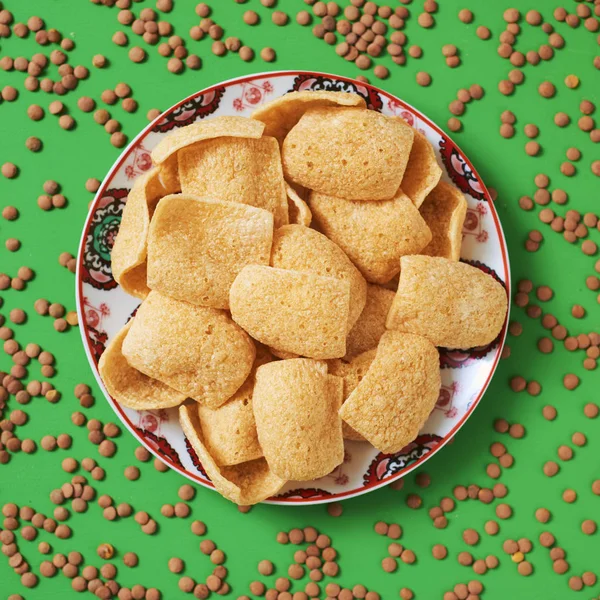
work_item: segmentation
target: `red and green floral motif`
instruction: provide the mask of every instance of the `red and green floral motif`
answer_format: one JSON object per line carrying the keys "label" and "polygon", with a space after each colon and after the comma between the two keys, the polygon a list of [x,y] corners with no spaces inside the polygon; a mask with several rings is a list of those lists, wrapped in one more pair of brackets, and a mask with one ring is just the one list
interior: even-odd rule
{"label": "red and green floral motif", "polygon": [[376,483],[394,475],[400,472],[415,462],[421,459],[432,450],[441,442],[443,438],[435,434],[422,434],[397,453],[391,454],[379,453],[371,463],[367,471],[363,477],[363,484],[368,485]]}
{"label": "red and green floral motif", "polygon": [[125,188],[108,189],[105,194],[99,200],[94,210],[87,233],[84,247],[82,277],[83,281],[90,284],[96,289],[109,290],[115,288],[117,284],[112,275],[110,256],[119,228],[123,210],[129,190]]}
{"label": "red and green floral motif", "polygon": [[222,97],[225,91],[225,87],[221,86],[208,91],[188,99],[175,108],[167,112],[151,130],[156,133],[165,133],[171,131],[172,129],[186,126],[215,112],[219,106]]}
{"label": "red and green floral motif", "polygon": [[345,92],[357,94],[365,100],[367,107],[373,110],[379,111],[383,108],[383,103],[379,94],[374,88],[361,85],[359,81],[351,81],[316,75],[303,74],[296,77],[291,91],[324,91]]}

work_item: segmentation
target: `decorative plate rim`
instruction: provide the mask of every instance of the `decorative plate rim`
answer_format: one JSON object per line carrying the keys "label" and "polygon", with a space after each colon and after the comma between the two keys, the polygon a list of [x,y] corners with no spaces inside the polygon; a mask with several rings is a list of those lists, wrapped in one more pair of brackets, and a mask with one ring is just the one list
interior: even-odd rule
{"label": "decorative plate rim", "polygon": [[499,245],[506,281],[504,282],[508,300],[507,315],[502,331],[499,336],[495,357],[486,380],[479,389],[476,397],[459,420],[430,451],[398,472],[380,480],[365,484],[359,488],[332,494],[322,498],[301,498],[289,497],[268,499],[262,503],[280,505],[307,505],[324,504],[339,500],[352,498],[374,491],[402,478],[423,464],[447,445],[464,425],[481,401],[496,371],[507,336],[507,324],[511,303],[511,273],[506,241],[502,225],[486,185],[468,157],[456,142],[434,122],[415,107],[389,92],[371,84],[360,82],[351,78],[331,73],[306,70],[277,70],[260,72],[225,80],[195,92],[168,108],[142,129],[123,150],[107,172],[91,204],[85,220],[79,244],[75,282],[76,305],[82,342],[92,372],[108,403],[131,434],[155,456],[169,467],[195,483],[216,492],[214,486],[182,468],[167,457],[158,453],[141,435],[120,406],[108,393],[99,374],[97,362],[91,348],[84,311],[83,294],[83,259],[86,239],[93,215],[111,180],[140,140],[145,138],[164,117],[200,95],[210,93],[221,87],[227,87],[266,77],[303,76],[328,77],[370,89],[396,102],[416,115],[437,133],[451,142],[481,184],[483,195],[490,209],[498,237]]}

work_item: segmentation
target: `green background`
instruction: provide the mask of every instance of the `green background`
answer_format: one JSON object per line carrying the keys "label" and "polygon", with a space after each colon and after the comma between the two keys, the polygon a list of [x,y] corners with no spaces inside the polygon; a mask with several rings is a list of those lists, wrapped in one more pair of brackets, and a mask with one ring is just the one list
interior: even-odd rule
{"label": "green background", "polygon": [[[75,310],[74,276],[57,263],[60,252],[76,254],[90,196],[83,186],[88,177],[102,178],[119,154],[102,128],[75,106],[77,97],[88,94],[98,101],[101,91],[123,81],[130,84],[140,109],[132,115],[117,107],[107,107],[131,139],[145,125],[148,108],[166,108],[188,94],[228,78],[271,69],[316,69],[353,77],[360,72],[295,21],[296,11],[308,8],[301,0],[280,0],[277,7],[291,15],[286,27],[272,25],[269,10],[255,0],[239,5],[230,0],[213,1],[213,19],[225,29],[225,36],[238,36],[257,53],[267,44],[277,51],[276,63],[244,62],[234,53],[218,59],[210,51],[211,39],[187,43],[190,51],[202,57],[203,69],[176,75],[167,72],[165,59],[149,46],[149,60],[137,66],[127,58],[127,48],[116,47],[110,39],[119,26],[117,11],[81,0],[5,1],[18,22],[37,14],[76,42],[69,63],[89,66],[91,77],[62,99],[78,122],[74,131],[63,131],[50,113],[39,123],[27,119],[26,107],[34,102],[46,108],[54,96],[24,91],[22,72],[0,72],[1,87],[13,84],[21,93],[17,102],[0,104],[0,164],[10,160],[21,168],[15,180],[0,179],[0,205],[16,205],[21,217],[12,223],[0,219],[0,238],[18,237],[22,250],[12,254],[0,246],[0,270],[14,276],[21,265],[31,266],[36,275],[23,292],[2,291],[2,315],[19,306],[29,313],[26,324],[12,327],[21,346],[33,341],[55,354],[57,373],[52,382],[64,395],[56,406],[39,397],[22,408],[11,397],[7,409],[25,408],[30,421],[17,431],[22,440],[67,432],[75,438],[71,450],[14,455],[8,465],[0,466],[0,503],[15,502],[51,516],[49,492],[71,478],[60,469],[63,457],[95,457],[108,474],[104,482],[94,483],[96,490],[151,514],[160,524],[156,536],[143,535],[133,518],[107,522],[96,504],[68,519],[74,537],[61,541],[43,531],[35,542],[20,541],[20,550],[36,571],[43,557],[36,551],[39,540],[49,540],[55,552],[82,551],[87,564],[102,565],[94,550],[105,541],[117,548],[118,582],[130,586],[136,583],[159,588],[166,599],[183,597],[166,565],[171,555],[186,559],[186,574],[202,582],[212,569],[189,530],[192,518],[206,522],[208,534],[226,554],[232,598],[248,593],[247,583],[258,578],[257,561],[268,557],[277,564],[276,574],[285,576],[295,548],[276,545],[276,532],[311,525],[332,537],[342,571],[335,581],[346,588],[360,582],[387,598],[396,598],[401,587],[409,587],[419,599],[437,599],[457,583],[479,578],[485,586],[484,598],[563,598],[574,594],[568,587],[568,576],[600,570],[600,532],[588,537],[579,529],[582,520],[599,517],[600,498],[591,493],[592,480],[600,478],[599,420],[586,419],[582,407],[598,396],[599,373],[583,371],[582,352],[568,353],[558,342],[552,355],[540,355],[535,344],[546,331],[515,306],[510,317],[523,324],[523,335],[507,338],[513,353],[502,362],[481,404],[451,444],[419,469],[432,477],[430,488],[420,489],[409,474],[403,491],[385,489],[343,502],[343,516],[329,517],[325,506],[302,507],[257,506],[247,515],[213,493],[198,487],[190,519],[165,519],[159,512],[163,503],[175,503],[182,478],[174,473],[157,473],[151,463],[141,465],[141,479],[131,483],[122,474],[127,465],[136,464],[134,438],[125,431],[119,438],[115,458],[104,459],[87,439],[87,430],[74,427],[69,416],[80,407],[72,392],[75,383],[93,381],[77,328],[57,334],[50,318],[35,314],[32,303],[41,296]],[[422,5],[414,1],[405,29],[409,42],[423,47],[423,57],[399,68],[385,55],[376,62],[390,67],[390,79],[380,83],[367,71],[370,81],[408,101],[444,128],[457,90],[477,82],[485,88],[485,98],[467,105],[463,131],[452,136],[472,160],[487,184],[497,189],[499,210],[510,251],[513,285],[522,277],[554,288],[554,298],[543,306],[574,334],[596,330],[600,321],[596,294],[584,286],[597,258],[584,256],[578,244],[571,245],[538,221],[537,208],[527,214],[517,206],[520,195],[534,195],[534,175],[545,172],[551,178],[550,189],[560,187],[570,194],[567,206],[551,206],[563,216],[567,209],[598,211],[599,185],[589,166],[599,151],[576,125],[582,98],[598,101],[598,72],[591,63],[598,50],[595,33],[556,22],[551,16],[556,4],[548,0],[519,8],[538,8],[566,39],[566,46],[550,61],[524,67],[525,82],[508,98],[496,90],[512,66],[496,52],[507,2],[443,1],[432,30],[421,29],[415,19]],[[458,504],[445,530],[435,530],[426,512],[458,484],[492,487],[484,467],[493,460],[488,449],[493,440],[503,441],[516,462],[499,480],[508,486],[513,518],[500,523],[500,533],[495,538],[484,533],[484,522],[495,518],[494,507],[473,500]],[[0,556],[0,599],[19,592],[26,598],[66,598],[76,595],[65,576],[41,580],[36,590],[24,590],[4,557]],[[404,532],[400,543],[416,552],[417,562],[386,575],[380,565],[389,541],[372,531],[376,520],[401,523]],[[588,441],[552,480],[541,473],[545,460],[558,460],[556,451],[576,430],[586,433]],[[527,558],[534,566],[533,576],[523,578],[501,547],[504,539],[530,538],[535,546]],[[65,209],[43,212],[35,204],[44,180],[58,180],[69,203]],[[555,575],[548,552],[537,540],[542,530],[552,531],[572,567],[566,576]],[[175,0],[175,10],[166,17],[183,37],[198,21],[192,0]],[[494,553],[501,559],[499,568],[479,577],[455,559],[461,550],[470,550],[477,559]],[[0,39],[0,55],[29,56],[40,50],[31,37],[24,39]],[[493,420],[499,417],[525,425],[527,435],[519,441],[493,432]],[[533,159],[524,153],[524,124],[537,123],[543,152]],[[515,46],[525,52],[547,41],[542,31],[521,22],[523,30]],[[512,392],[507,382],[516,374],[543,384],[539,397]],[[572,145],[582,151],[575,179],[561,175],[558,168]],[[507,108],[517,114],[516,136],[509,140],[499,137],[500,113]],[[96,405],[84,413],[105,422],[117,419],[95,386]],[[446,67],[440,48],[446,42],[458,45],[462,64],[457,70]],[[537,253],[525,252],[524,243],[530,229],[542,229],[545,239]],[[537,94],[537,85],[548,78],[558,87],[555,98],[546,101]],[[583,381],[576,391],[565,391],[561,378],[568,372],[579,374]],[[481,534],[480,544],[470,549],[462,540],[462,531],[470,526]],[[44,149],[35,155],[24,148],[25,139],[32,134],[43,139]],[[137,551],[141,563],[134,570],[123,566],[120,558],[126,551]],[[252,28],[242,22],[243,11],[252,8],[261,15],[261,25]],[[572,124],[563,130],[553,125],[553,115],[559,110],[571,115]],[[553,520],[543,526],[533,518],[536,507],[550,508]],[[423,69],[433,76],[432,86],[423,89],[415,83],[415,74]],[[446,544],[448,559],[435,562],[430,553],[434,543]],[[417,491],[424,505],[416,511],[405,506],[406,494]],[[90,66],[95,53],[106,54],[111,64],[101,71]],[[468,26],[457,19],[459,9],[472,8],[476,20]],[[548,403],[559,409],[555,422],[544,421],[541,410]],[[576,321],[569,312],[575,302],[586,307],[587,318]],[[566,487],[578,491],[578,501],[567,505],[560,497]],[[492,39],[482,42],[474,33],[479,24],[491,28]],[[579,89],[568,89],[562,81],[570,73],[581,78]],[[598,597],[600,584],[580,592],[579,597]],[[10,357],[0,353],[0,370],[10,370]],[[41,378],[34,360],[28,377]],[[152,1],[133,5],[136,14]],[[130,33],[130,46],[142,41]],[[574,12],[577,2],[568,2],[567,10]],[[598,230],[590,235],[598,243]]]}

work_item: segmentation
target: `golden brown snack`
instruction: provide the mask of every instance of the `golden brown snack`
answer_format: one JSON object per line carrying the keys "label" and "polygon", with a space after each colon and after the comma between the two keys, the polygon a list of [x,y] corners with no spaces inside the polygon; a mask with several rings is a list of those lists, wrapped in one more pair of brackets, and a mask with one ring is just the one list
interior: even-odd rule
{"label": "golden brown snack", "polygon": [[258,441],[252,403],[252,398],[255,381],[256,368],[273,360],[273,356],[262,345],[258,344],[256,358],[251,373],[237,392],[223,405],[214,409],[198,404],[198,412],[204,443],[215,462],[220,466],[229,466],[249,461],[264,456]]}
{"label": "golden brown snack", "polygon": [[177,299],[199,305],[225,309],[229,308],[229,289],[240,270],[248,264],[269,264],[273,232],[273,215],[268,211],[243,204],[179,194],[164,197],[159,203],[151,223],[148,236],[148,284],[150,288]]}
{"label": "golden brown snack", "polygon": [[385,325],[387,316],[395,295],[394,291],[388,289],[375,284],[367,284],[367,291],[366,304],[359,318],[349,333],[346,342],[346,351],[345,361],[370,349],[375,348],[386,329]]}
{"label": "golden brown snack", "polygon": [[264,128],[264,123],[248,118],[239,116],[219,116],[183,127],[166,136],[156,145],[151,154],[153,164],[159,165],[183,148],[202,141],[218,138],[236,137],[241,138],[261,138]]}
{"label": "golden brown snack", "polygon": [[266,137],[258,139],[236,138],[231,137],[209,140],[184,148],[178,152],[179,168],[179,176],[182,192],[200,197],[207,197],[250,205],[267,210],[273,214],[276,228],[289,223],[287,199],[281,163],[279,146],[274,138]]}
{"label": "golden brown snack", "polygon": [[194,407],[184,406],[179,408],[180,422],[184,433],[197,455],[204,469],[218,492],[224,497],[238,505],[247,506],[260,502],[276,494],[285,485],[286,481],[274,475],[264,458],[258,459],[237,465],[221,468],[217,465],[204,444],[200,426]]}
{"label": "golden brown snack", "polygon": [[286,225],[276,230],[273,236],[273,243],[271,253],[271,266],[276,268],[315,273],[327,277],[334,277],[348,282],[350,286],[350,304],[348,320],[348,331],[354,325],[362,312],[366,302],[367,286],[365,279],[342,250],[337,245],[322,234],[312,229],[299,225]]}
{"label": "golden brown snack", "polygon": [[295,188],[287,182],[285,184],[288,201],[288,207],[289,223],[302,225],[309,227],[312,220],[312,214],[305,200],[303,199]]}
{"label": "golden brown snack", "polygon": [[281,144],[288,133],[309,108],[333,106],[352,106],[366,108],[366,104],[363,98],[356,94],[340,92],[318,91],[303,91],[299,92],[291,92],[262,105],[252,113],[251,118],[262,122],[266,125],[263,135],[275,137]]}
{"label": "golden brown snack", "polygon": [[111,253],[111,267],[114,278],[127,293],[139,298],[145,298],[150,291],[147,284],[146,264],[147,250],[147,237],[150,220],[157,202],[165,194],[165,190],[160,180],[158,169],[153,169],[136,179],[132,188],[128,195],[121,221],[118,234]]}
{"label": "golden brown snack", "polygon": [[274,473],[284,479],[295,480],[312,480],[326,475],[343,461],[344,453],[341,420],[338,413],[342,400],[343,383],[340,378],[327,374],[327,365],[308,359],[292,359],[269,363],[258,368],[253,399],[254,411],[259,440],[268,464]]}
{"label": "golden brown snack", "polygon": [[441,180],[427,197],[420,208],[420,212],[432,232],[432,241],[421,251],[424,255],[444,257],[455,261],[459,261],[462,241],[462,230],[466,215],[467,207],[467,202],[461,191],[453,185]]}
{"label": "golden brown snack", "polygon": [[[367,372],[376,355],[377,350],[375,347],[352,358],[349,362],[339,359],[335,359],[327,361],[330,374],[343,378],[343,402],[345,402],[363,378]],[[364,437],[356,431],[345,422],[342,422],[342,430],[344,439],[359,441],[366,441]]]}
{"label": "golden brown snack", "polygon": [[429,339],[436,346],[465,349],[487,345],[493,341],[501,331],[507,313],[507,297],[505,288],[490,275],[473,266],[439,257],[417,256],[402,257],[400,283],[387,319],[386,328],[421,335]]}
{"label": "golden brown snack", "polygon": [[125,407],[137,410],[153,410],[177,406],[185,401],[186,395],[179,392],[159,381],[149,377],[129,365],[122,353],[123,342],[134,320],[130,320],[110,341],[100,358],[98,369],[103,382],[110,395],[120,404]]}
{"label": "golden brown snack", "polygon": [[338,358],[345,354],[346,344],[347,322],[349,310],[350,286],[348,282],[332,277],[324,277],[315,274],[254,265],[249,265],[240,272],[230,289],[230,308],[233,320],[254,338],[276,350],[319,359]]}
{"label": "golden brown snack", "polygon": [[415,439],[438,399],[441,382],[438,352],[431,342],[420,336],[392,331],[388,331],[382,336],[374,359],[365,375],[339,411],[342,419],[370,442],[378,450],[385,453],[395,453]]}
{"label": "golden brown snack", "polygon": [[409,196],[417,208],[419,208],[427,196],[440,180],[442,174],[442,170],[437,161],[434,149],[424,134],[415,129],[413,144],[402,183],[402,188],[405,194]]}
{"label": "golden brown snack", "polygon": [[250,372],[255,356],[255,347],[248,335],[230,319],[224,311],[194,305],[176,300],[152,291],[138,309],[136,316],[122,347],[123,354],[131,366],[208,406],[217,407],[227,401],[241,386]]}
{"label": "golden brown snack", "polygon": [[352,200],[382,200],[391,198],[398,192],[410,153],[413,137],[413,130],[395,119],[383,115],[375,111],[358,108],[314,108],[308,110],[285,138],[282,149],[283,168],[286,179],[320,193]]}
{"label": "golden brown snack", "polygon": [[431,241],[431,231],[408,196],[401,191],[393,199],[376,202],[353,201],[315,193],[311,194],[309,202],[314,222],[323,233],[337,244],[348,256],[361,272],[368,282],[384,284],[400,271],[400,257],[409,254],[416,254]]}
{"label": "golden brown snack", "polygon": [[181,184],[179,180],[179,174],[177,154],[172,154],[168,159],[161,163],[158,168],[159,172],[159,177],[162,185],[165,190],[165,195],[175,194],[181,192]]}

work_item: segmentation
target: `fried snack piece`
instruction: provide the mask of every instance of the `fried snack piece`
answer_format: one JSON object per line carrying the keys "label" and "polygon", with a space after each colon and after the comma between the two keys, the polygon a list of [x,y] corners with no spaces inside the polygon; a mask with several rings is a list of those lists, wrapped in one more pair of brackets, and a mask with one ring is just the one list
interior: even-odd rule
{"label": "fried snack piece", "polygon": [[166,136],[156,145],[151,154],[153,164],[158,165],[165,162],[168,158],[183,148],[202,141],[223,137],[252,138],[258,139],[263,135],[264,123],[248,118],[239,116],[219,116],[183,127]]}
{"label": "fried snack piece", "polygon": [[384,284],[394,277],[400,270],[400,256],[419,253],[431,240],[431,231],[408,196],[401,191],[392,199],[378,202],[367,202],[346,200],[313,192],[310,197],[309,203],[314,221],[320,230],[344,251],[369,282]]}
{"label": "fried snack piece", "polygon": [[128,364],[122,353],[123,342],[134,320],[130,320],[112,339],[102,354],[98,365],[99,373],[108,392],[120,405],[137,410],[152,410],[168,408],[177,406],[185,401],[186,396],[161,382],[155,379],[150,378]]}
{"label": "fried snack piece", "polygon": [[367,289],[366,304],[356,323],[349,333],[346,342],[346,351],[345,361],[368,350],[376,347],[381,337],[386,330],[385,325],[387,316],[395,295],[394,291],[387,289],[375,284],[368,284]]}
{"label": "fried snack piece", "polygon": [[233,281],[241,269],[248,264],[269,264],[273,232],[273,215],[268,211],[235,202],[229,202],[180,194],[165,197],[159,202],[150,226],[148,238],[148,284],[152,290],[198,305],[229,309],[229,290]]}
{"label": "fried snack piece", "polygon": [[238,505],[249,506],[260,502],[276,494],[282,488],[286,481],[278,477],[272,472],[264,458],[260,458],[233,466],[219,467],[205,446],[198,418],[194,407],[184,405],[179,408],[180,423],[186,437],[198,456],[204,470],[213,483],[217,492],[227,499]]}
{"label": "fried snack piece", "polygon": [[312,214],[305,200],[301,197],[296,189],[287,182],[285,182],[286,192],[288,200],[288,207],[289,223],[302,225],[309,227],[312,220]]}
{"label": "fried snack piece", "polygon": [[317,107],[350,106],[366,108],[366,104],[363,98],[357,94],[342,92],[318,91],[301,91],[299,92],[291,92],[262,105],[252,113],[251,118],[263,122],[265,126],[264,135],[275,137],[281,144],[288,133],[296,124],[308,109]]}
{"label": "fried snack piece", "polygon": [[162,185],[165,190],[165,195],[175,194],[181,192],[181,184],[179,180],[179,171],[177,154],[172,154],[168,159],[161,163],[158,168],[159,172],[159,177]]}
{"label": "fried snack piece", "polygon": [[198,414],[205,446],[216,463],[220,466],[230,466],[263,457],[263,453],[258,441],[252,403],[252,398],[255,382],[256,368],[273,360],[273,356],[262,345],[258,344],[256,358],[251,373],[237,392],[223,405],[214,409],[198,404]]}
{"label": "fried snack piece", "polygon": [[273,236],[273,243],[271,253],[271,266],[276,268],[315,273],[322,276],[335,277],[348,282],[350,286],[350,304],[348,320],[348,331],[356,323],[366,303],[367,285],[362,275],[342,250],[337,245],[322,234],[312,229],[299,225],[286,225],[276,230]]}
{"label": "fried snack piece", "polygon": [[342,419],[364,437],[378,450],[385,453],[395,453],[415,439],[438,399],[441,382],[438,352],[431,342],[421,336],[389,331],[382,336],[377,349],[375,358],[360,382],[339,411]]}
{"label": "fried snack piece", "polygon": [[343,461],[344,455],[341,420],[338,413],[342,400],[343,384],[340,378],[327,374],[327,365],[308,359],[292,359],[269,363],[258,368],[253,398],[254,411],[259,440],[268,464],[274,473],[284,479],[304,481],[320,478],[328,474]]}
{"label": "fried snack piece", "polygon": [[152,291],[138,309],[134,322],[123,344],[122,353],[131,366],[210,407],[218,407],[228,400],[241,386],[250,372],[255,358],[255,347],[249,336],[229,318],[224,311],[194,305],[176,300]]}
{"label": "fried snack piece", "polygon": [[231,137],[210,140],[187,147],[178,152],[179,168],[179,176],[183,193],[203,197],[208,197],[245,204],[268,210],[274,215],[275,228],[288,223],[288,207],[281,163],[279,146],[274,138],[266,137],[258,139],[236,138]]}
{"label": "fried snack piece", "polygon": [[128,294],[144,299],[150,291],[147,284],[146,262],[147,252],[147,239],[149,224],[157,202],[166,192],[160,180],[158,169],[152,169],[136,179],[132,188],[128,195],[121,221],[118,234],[111,252],[111,267],[114,278]]}
{"label": "fried snack piece", "polygon": [[410,153],[413,137],[413,129],[375,111],[358,108],[314,108],[307,111],[285,138],[282,149],[283,168],[286,179],[320,193],[352,200],[382,200],[392,198],[399,189]]}
{"label": "fried snack piece", "polygon": [[237,323],[255,339],[277,350],[320,359],[343,357],[346,351],[346,338],[349,309],[350,287],[348,282],[332,277],[324,277],[315,274],[254,265],[249,265],[240,272],[230,289],[230,309],[233,320]]}
{"label": "fried snack piece", "polygon": [[487,345],[498,336],[504,323],[507,310],[507,294],[503,286],[490,275],[471,265],[439,257],[417,256],[402,257],[400,283],[386,322],[386,328],[424,336],[437,346],[465,349]]}
{"label": "fried snack piece", "polygon": [[427,223],[432,233],[432,241],[421,251],[423,255],[444,257],[455,261],[459,261],[462,239],[462,230],[466,215],[467,207],[467,202],[461,191],[453,185],[441,180],[427,197],[420,208],[420,212]]}
{"label": "fried snack piece", "polygon": [[403,180],[402,181],[402,188],[405,194],[409,196],[417,208],[419,208],[427,196],[438,183],[442,174],[442,170],[437,161],[434,149],[424,134],[417,130],[414,130],[414,139]]}
{"label": "fried snack piece", "polygon": [[[329,373],[343,378],[343,402],[345,402],[363,378],[367,372],[376,355],[377,349],[374,347],[367,351],[352,358],[349,362],[339,359],[335,359],[328,361]],[[342,423],[343,438],[356,441],[366,441],[364,437],[356,431],[345,422]]]}

